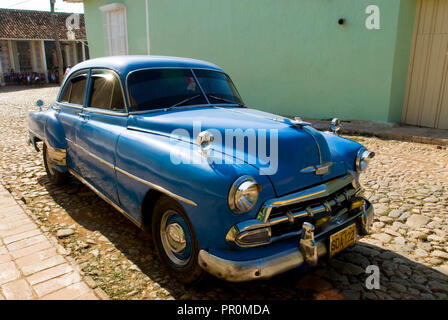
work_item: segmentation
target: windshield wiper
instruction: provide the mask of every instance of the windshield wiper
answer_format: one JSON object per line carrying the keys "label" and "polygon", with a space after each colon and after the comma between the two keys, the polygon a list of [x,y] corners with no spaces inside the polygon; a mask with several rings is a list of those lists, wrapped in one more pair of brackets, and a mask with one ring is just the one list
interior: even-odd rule
{"label": "windshield wiper", "polygon": [[243,107],[245,106],[244,104],[233,101],[223,98],[212,95],[207,95],[207,96],[219,101],[221,101],[231,104],[235,104]]}
{"label": "windshield wiper", "polygon": [[181,105],[185,103],[193,100],[199,97],[201,97],[201,95],[199,94],[194,96],[193,96],[183,100],[167,108],[168,109],[170,109]]}

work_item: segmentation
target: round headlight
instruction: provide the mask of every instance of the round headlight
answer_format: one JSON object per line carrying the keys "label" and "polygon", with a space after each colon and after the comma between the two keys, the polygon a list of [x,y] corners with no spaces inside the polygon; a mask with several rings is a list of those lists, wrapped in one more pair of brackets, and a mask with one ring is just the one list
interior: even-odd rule
{"label": "round headlight", "polygon": [[356,160],[356,170],[359,172],[363,171],[368,165],[368,164],[370,161],[375,155],[375,153],[367,150],[363,148],[361,148],[358,152]]}
{"label": "round headlight", "polygon": [[253,177],[247,176],[242,176],[236,180],[233,184],[231,188],[228,196],[228,200],[229,206],[232,211],[236,213],[243,213],[248,211],[252,209],[255,205],[258,199],[259,192],[261,191],[261,185],[258,184]]}

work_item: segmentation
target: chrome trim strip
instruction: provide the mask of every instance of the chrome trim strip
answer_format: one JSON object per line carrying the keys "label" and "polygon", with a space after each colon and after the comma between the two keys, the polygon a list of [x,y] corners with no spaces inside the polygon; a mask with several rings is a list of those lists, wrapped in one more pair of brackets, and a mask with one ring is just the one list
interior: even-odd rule
{"label": "chrome trim strip", "polygon": [[66,138],[66,142],[67,141],[72,144],[79,149],[80,149],[93,158],[108,166],[113,169],[115,168],[114,164],[111,163],[101,158],[87,150],[83,147],[77,144],[70,140],[71,139]]}
{"label": "chrome trim strip", "polygon": [[174,198],[193,206],[198,206],[195,202],[171,192],[164,188],[160,186],[140,178],[124,170],[105,160],[90,152],[81,146],[66,138],[67,141],[71,143],[76,147],[87,153],[88,155],[101,162],[118,172],[119,172],[127,176],[152,188],[168,195]]}
{"label": "chrome trim strip", "polygon": [[197,205],[196,203],[190,200],[178,195],[171,192],[162,187],[140,178],[118,167],[115,167],[115,170],[135,180],[153,188],[154,189],[166,194],[174,198],[179,200],[196,207]]}
{"label": "chrome trim strip", "polygon": [[90,107],[85,107],[87,108],[83,108],[83,111],[92,113],[108,115],[114,116],[127,117],[129,113],[125,112],[115,111],[103,109],[96,108]]}
{"label": "chrome trim strip", "polygon": [[310,135],[314,141],[317,147],[320,161],[320,165],[322,166],[323,164],[322,155],[319,143],[312,133],[304,126],[301,128]]}
{"label": "chrome trim strip", "polygon": [[[141,128],[133,126],[128,126],[127,129],[132,131],[141,132],[157,135],[166,137],[171,138],[175,138],[179,140],[180,140],[178,136],[174,136],[170,134],[158,131],[156,131],[148,129]],[[190,141],[182,140],[183,141],[193,143]]]}
{"label": "chrome trim strip", "polygon": [[61,106],[67,107],[79,110],[82,110],[83,108],[83,106],[82,105],[78,105],[72,104],[65,102],[54,102],[57,104]]}
{"label": "chrome trim strip", "polygon": [[88,187],[101,198],[114,208],[121,213],[127,218],[130,220],[140,228],[142,228],[142,223],[138,221],[120,207],[103,194],[83,178],[74,171],[73,170],[69,168],[68,171],[75,177]]}

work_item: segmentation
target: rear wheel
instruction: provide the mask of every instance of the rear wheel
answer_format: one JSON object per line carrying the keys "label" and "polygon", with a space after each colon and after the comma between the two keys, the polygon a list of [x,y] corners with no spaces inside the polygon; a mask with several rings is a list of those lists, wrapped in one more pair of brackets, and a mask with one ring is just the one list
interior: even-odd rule
{"label": "rear wheel", "polygon": [[154,243],[160,258],[178,280],[184,283],[196,283],[203,279],[206,275],[205,271],[199,266],[198,261],[199,246],[198,242],[188,218],[183,209],[176,201],[166,196],[161,196],[155,206],[152,219],[152,234]]}
{"label": "rear wheel", "polygon": [[68,174],[67,172],[63,173],[55,169],[49,158],[48,153],[48,149],[45,143],[43,145],[43,159],[46,172],[49,179],[51,183],[56,185],[60,185],[64,184],[67,178]]}

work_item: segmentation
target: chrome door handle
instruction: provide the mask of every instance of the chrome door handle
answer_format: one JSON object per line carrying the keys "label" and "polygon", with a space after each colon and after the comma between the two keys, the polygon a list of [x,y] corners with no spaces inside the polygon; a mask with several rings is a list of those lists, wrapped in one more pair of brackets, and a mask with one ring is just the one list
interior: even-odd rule
{"label": "chrome door handle", "polygon": [[88,115],[81,112],[79,113],[78,114],[79,117],[84,119],[85,120],[86,120],[90,117]]}

